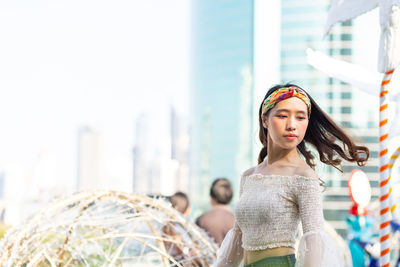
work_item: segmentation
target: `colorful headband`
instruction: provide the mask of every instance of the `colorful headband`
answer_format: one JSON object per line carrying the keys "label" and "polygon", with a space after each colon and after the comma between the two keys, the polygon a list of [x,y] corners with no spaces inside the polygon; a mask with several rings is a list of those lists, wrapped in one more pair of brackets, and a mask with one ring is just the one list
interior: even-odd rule
{"label": "colorful headband", "polygon": [[262,114],[264,114],[269,110],[274,107],[277,103],[288,98],[292,97],[296,97],[300,99],[307,105],[308,109],[309,117],[311,113],[311,104],[310,100],[305,92],[299,88],[295,86],[290,86],[292,87],[285,88],[281,88],[275,91],[270,95],[266,98],[262,106]]}

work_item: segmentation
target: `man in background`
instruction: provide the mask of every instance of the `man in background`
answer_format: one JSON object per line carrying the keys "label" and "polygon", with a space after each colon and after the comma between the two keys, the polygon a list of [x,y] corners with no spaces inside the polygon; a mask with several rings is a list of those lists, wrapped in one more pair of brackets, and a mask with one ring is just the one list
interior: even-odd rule
{"label": "man in background", "polygon": [[211,202],[212,208],[210,211],[206,212],[196,219],[196,224],[202,228],[209,233],[209,234],[220,246],[224,238],[227,233],[234,225],[234,216],[229,206],[228,205],[232,199],[233,195],[233,191],[232,186],[228,179],[224,178],[217,178],[212,184],[210,191]]}

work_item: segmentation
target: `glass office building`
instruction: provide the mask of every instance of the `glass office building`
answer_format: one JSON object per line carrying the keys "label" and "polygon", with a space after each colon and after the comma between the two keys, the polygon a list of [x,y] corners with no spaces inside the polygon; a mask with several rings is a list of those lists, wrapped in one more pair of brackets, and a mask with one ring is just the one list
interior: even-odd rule
{"label": "glass office building", "polygon": [[209,203],[209,188],[214,178],[219,177],[226,177],[232,181],[236,192],[238,192],[240,174],[254,163],[251,140],[247,137],[254,135],[252,125],[253,117],[253,87],[252,83],[253,71],[253,1],[244,0],[238,1],[222,1],[198,0],[192,2],[191,73],[191,103],[190,108],[191,154],[191,171],[190,194],[195,214],[198,207],[205,208]]}

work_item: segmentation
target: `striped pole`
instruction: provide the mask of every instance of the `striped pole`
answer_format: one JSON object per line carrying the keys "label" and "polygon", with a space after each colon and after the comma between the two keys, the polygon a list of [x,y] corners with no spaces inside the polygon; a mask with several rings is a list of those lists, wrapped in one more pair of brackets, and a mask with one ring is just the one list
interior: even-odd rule
{"label": "striped pole", "polygon": [[394,165],[400,154],[400,147],[398,147],[394,152],[390,158],[389,163],[390,174],[391,176],[392,169]]}
{"label": "striped pole", "polygon": [[394,69],[385,73],[381,84],[380,93],[380,101],[379,124],[379,162],[380,184],[379,182],[380,190],[380,232],[379,230],[380,238],[380,267],[390,267],[390,228],[389,195],[389,190],[390,186],[389,181],[390,180],[389,171],[388,144],[388,102],[388,85],[390,82]]}
{"label": "striped pole", "polygon": [[389,184],[390,188],[389,189],[389,205],[393,221],[394,220],[400,221],[400,215],[396,204],[394,201],[394,197],[392,193],[392,188],[390,184],[390,179],[392,175],[392,169],[394,165],[400,154],[400,147],[398,147],[395,151],[390,158],[389,163]]}

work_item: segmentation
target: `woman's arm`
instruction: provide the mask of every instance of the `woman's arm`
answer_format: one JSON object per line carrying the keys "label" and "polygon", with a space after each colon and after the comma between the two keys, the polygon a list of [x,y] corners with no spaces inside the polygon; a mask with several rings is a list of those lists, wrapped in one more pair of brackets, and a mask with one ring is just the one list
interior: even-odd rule
{"label": "woman's arm", "polygon": [[324,230],[324,224],[322,198],[322,188],[318,179],[314,178],[308,179],[300,179],[297,190],[297,202],[302,225],[303,233],[298,249],[296,266],[319,267],[332,267],[336,266],[341,267],[345,266],[344,261],[344,255],[338,248],[334,241]]}
{"label": "woman's arm", "polygon": [[242,238],[242,234],[239,227],[235,222],[235,226],[228,232],[223,241],[217,253],[217,259],[213,266],[218,267],[234,267],[242,265],[243,257]]}

